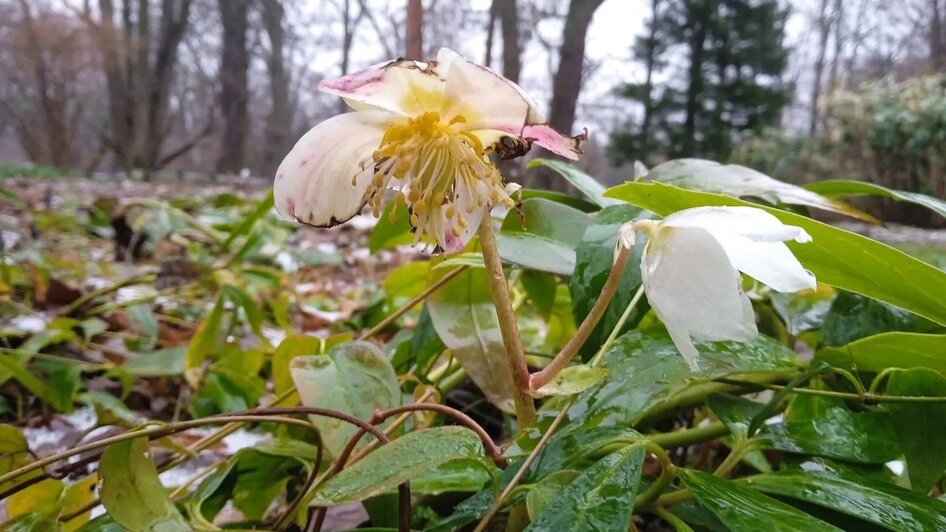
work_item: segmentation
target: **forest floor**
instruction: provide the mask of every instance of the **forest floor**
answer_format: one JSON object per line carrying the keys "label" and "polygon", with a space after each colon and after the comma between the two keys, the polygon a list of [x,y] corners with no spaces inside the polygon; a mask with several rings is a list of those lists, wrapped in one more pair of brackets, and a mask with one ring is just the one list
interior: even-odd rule
{"label": "forest floor", "polygon": [[[282,327],[262,323],[260,332],[274,347],[291,331],[324,337],[342,330],[360,330],[362,317],[378,304],[379,285],[391,270],[423,255],[411,245],[371,254],[367,244],[375,219],[362,215],[334,229],[293,228],[263,213],[253,231],[234,239],[238,226],[267,197],[272,183],[261,180],[232,181],[213,184],[65,179],[0,179],[0,234],[3,270],[0,279],[0,346],[11,352],[30,346],[37,354],[52,345],[54,356],[86,364],[123,364],[138,357],[138,351],[185,350],[212,306],[217,293],[210,280],[242,275],[241,264],[267,265],[255,274],[268,276],[298,304],[279,307],[270,302],[267,312],[294,309]],[[59,409],[27,395],[15,402],[0,402],[0,418],[21,426],[33,452],[42,457],[90,440],[121,432],[120,426],[98,427],[99,406],[82,406],[78,394]],[[137,419],[175,420],[193,404],[186,386],[142,372],[125,393],[126,414]],[[904,249],[946,270],[946,230],[928,230],[896,225],[881,226],[843,222],[839,226]],[[230,436],[209,452],[161,475],[166,487],[180,486],[206,468],[265,438],[259,433],[240,431]],[[92,331],[57,348],[57,323],[76,316]],[[365,519],[360,504],[332,509],[332,525],[353,527]],[[115,380],[105,374],[85,380],[82,389],[116,394]],[[209,431],[193,431],[174,440],[188,446]],[[200,246],[209,248],[203,263],[190,263],[188,257],[200,256]],[[121,284],[153,274],[153,279],[126,287]],[[8,393],[13,380],[5,379],[0,390]],[[159,368],[162,376],[181,369]],[[100,306],[77,305],[86,299]]]}

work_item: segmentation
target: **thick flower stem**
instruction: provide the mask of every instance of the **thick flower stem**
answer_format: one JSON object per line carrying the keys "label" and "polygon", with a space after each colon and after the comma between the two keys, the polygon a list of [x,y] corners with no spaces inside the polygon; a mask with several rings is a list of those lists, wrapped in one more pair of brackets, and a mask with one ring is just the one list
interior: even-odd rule
{"label": "thick flower stem", "polygon": [[486,217],[481,224],[478,231],[492,299],[496,309],[508,361],[516,388],[513,392],[516,414],[520,429],[533,425],[536,420],[535,406],[532,398],[528,394],[530,376],[518,327],[499,253],[495,235],[490,218]]}
{"label": "thick flower stem", "polygon": [[550,363],[543,369],[530,376],[529,386],[531,390],[537,390],[552,381],[558,373],[568,365],[584,344],[604,314],[619,286],[629,259],[630,249],[619,245],[612,269],[599,295],[592,308],[572,337]]}

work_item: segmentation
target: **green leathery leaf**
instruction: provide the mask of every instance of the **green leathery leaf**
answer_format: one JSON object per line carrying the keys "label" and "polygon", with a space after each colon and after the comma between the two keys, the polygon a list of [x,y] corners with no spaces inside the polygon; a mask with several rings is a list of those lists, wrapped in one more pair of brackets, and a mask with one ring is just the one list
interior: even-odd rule
{"label": "green leathery leaf", "polygon": [[930,196],[914,192],[901,191],[887,188],[876,184],[863,181],[843,180],[825,180],[806,184],[805,189],[827,196],[851,196],[872,195],[890,198],[899,201],[904,201],[916,204],[927,208],[941,216],[946,217],[946,202]]}
{"label": "green leathery leaf", "polygon": [[477,435],[465,427],[445,426],[420,431],[410,432],[386,445],[380,447],[327,481],[316,491],[310,506],[330,506],[358,501],[394,489],[397,485],[419,476],[440,465],[459,459],[484,459],[482,443]]}
{"label": "green leathery leaf", "polygon": [[888,332],[856,340],[844,346],[819,349],[816,353],[815,360],[826,362],[837,367],[853,367],[862,372],[879,372],[887,368],[901,368],[905,369],[925,367],[946,376],[946,335],[926,334],[907,332]]}
{"label": "green leathery leaf", "polygon": [[555,304],[557,285],[555,277],[547,273],[531,270],[524,270],[520,279],[524,290],[529,299],[535,307],[539,315],[545,319],[549,318],[553,310]]}
{"label": "green leathery leaf", "polygon": [[[195,490],[189,494],[184,505],[192,523],[213,527],[212,521],[229,497],[233,486],[225,486],[225,483],[233,483],[231,473],[237,461],[237,457],[233,457],[220,466],[212,473],[203,479]],[[218,493],[227,497],[219,496]]]}
{"label": "green leathery leaf", "polygon": [[299,334],[292,334],[283,339],[272,355],[272,379],[277,395],[282,395],[294,386],[290,369],[291,360],[297,356],[316,355],[321,353],[322,340],[318,337]]}
{"label": "green leathery leaf", "polygon": [[202,366],[204,360],[217,350],[222,339],[226,332],[222,326],[226,294],[222,291],[218,296],[211,311],[198,327],[188,346],[184,363],[184,376],[190,386],[195,389],[199,388],[204,374]]}
{"label": "green leathery leaf", "polygon": [[[333,347],[324,355],[295,357],[290,364],[290,371],[303,405],[337,410],[354,416],[360,419],[369,419],[375,410],[387,408],[400,404],[400,391],[395,372],[390,361],[375,345],[365,342],[355,341]],[[348,441],[359,429],[353,425],[337,419],[314,415],[309,418],[318,429],[327,452],[337,457]]]}
{"label": "green leathery leaf", "polygon": [[[506,356],[498,319],[489,290],[489,285],[486,271],[481,268],[468,268],[427,298],[427,306],[433,326],[440,338],[491,403],[508,413],[514,410],[513,393],[515,386]],[[450,270],[433,268],[431,272],[431,283],[435,282]]]}
{"label": "green leathery leaf", "polygon": [[531,169],[543,166],[555,171],[593,202],[601,207],[605,207],[618,204],[618,201],[605,197],[605,187],[592,177],[574,166],[563,161],[537,158],[528,163],[527,168]]}
{"label": "green leathery leaf", "polygon": [[146,455],[148,448],[148,441],[144,437],[114,444],[108,447],[101,457],[99,471],[102,481],[100,492],[101,501],[108,513],[115,521],[126,529],[140,531],[169,532],[189,529],[189,525],[169,498],[167,492],[160,482],[155,465]]}
{"label": "green leathery leaf", "polygon": [[760,493],[750,488],[705,472],[690,470],[678,470],[678,477],[693,494],[702,506],[710,510],[733,532],[756,532],[764,522],[765,529],[773,531],[804,531],[808,532],[842,530],[834,526],[802,512],[784,503]]}
{"label": "green leathery leaf", "polygon": [[478,460],[459,459],[442,464],[418,477],[411,480],[411,487],[412,493],[434,495],[450,492],[475,492],[480,490],[492,480],[496,468],[492,463]]}
{"label": "green leathery leaf", "polygon": [[946,502],[930,497],[884,482],[859,476],[839,475],[814,471],[787,470],[769,474],[756,475],[745,479],[746,485],[769,494],[795,499],[843,513],[891,530],[916,532],[946,529]]}
{"label": "green leathery leaf", "polygon": [[[891,414],[890,421],[903,450],[908,474],[912,488],[918,492],[926,494],[943,475],[946,470],[946,403],[909,403],[891,402],[886,405]],[[886,391],[888,395],[911,396],[946,397],[946,378],[940,373],[924,367],[893,372],[888,378]]]}
{"label": "green leathery leaf", "polygon": [[509,211],[497,236],[497,243],[501,257],[506,261],[530,269],[562,275],[570,275],[575,268],[575,249],[581,240],[586,228],[591,222],[591,217],[583,212],[565,205],[544,199],[532,199],[522,202],[521,211],[513,210]]}
{"label": "green leathery leaf", "polygon": [[371,232],[368,242],[369,251],[373,254],[381,250],[394,248],[398,246],[412,243],[414,239],[410,224],[410,215],[406,205],[399,202],[390,202],[387,206]]}
{"label": "green leathery leaf", "polygon": [[590,202],[584,199],[560,192],[538,189],[522,188],[519,192],[521,201],[529,199],[540,198],[549,200],[572,207],[587,213],[595,212],[599,209],[599,205]]}
{"label": "green leathery leaf", "polygon": [[748,429],[751,423],[766,405],[746,398],[724,393],[717,393],[709,396],[706,401],[707,405],[717,417],[721,421],[728,427],[732,435],[738,438],[744,438],[748,436]]}
{"label": "green leathery leaf", "polygon": [[223,249],[232,251],[231,245],[236,238],[240,236],[246,235],[255,224],[273,209],[274,203],[273,191],[271,189],[266,196],[258,201],[253,207],[250,212],[243,216],[240,224],[235,226],[221,246]]}
{"label": "green leathery leaf", "polygon": [[785,224],[801,227],[809,233],[813,240],[807,243],[787,242],[788,246],[798,259],[822,282],[883,301],[913,312],[942,324],[946,324],[946,299],[940,296],[946,292],[946,272],[908,255],[894,248],[871,239],[788,211],[756,205],[724,195],[686,190],[658,183],[627,183],[608,190],[606,194],[663,215],[689,208],[709,205],[758,207],[772,214]]}
{"label": "green leathery leaf", "polygon": [[755,197],[772,204],[779,203],[812,207],[856,218],[870,223],[879,224],[879,220],[868,214],[845,203],[798,186],[780,181],[750,168],[734,164],[725,165],[709,160],[688,158],[669,161],[652,168],[640,180],[644,182],[657,182],[690,190],[724,194],[736,197]]}
{"label": "green leathery leaf", "polygon": [[562,370],[549,382],[534,392],[538,395],[547,396],[573,395],[583,391],[598,383],[608,375],[608,370],[604,368],[585,365],[574,365],[566,367]]}
{"label": "green leathery leaf", "polygon": [[[572,310],[576,323],[581,323],[589,313],[600,296],[603,287],[613,268],[614,252],[619,228],[626,222],[647,217],[647,213],[631,205],[616,205],[602,209],[597,213],[592,224],[587,228],[576,250],[576,265],[568,283],[572,298]],[[589,359],[610,334],[641,285],[640,260],[643,246],[635,246],[614,296],[601,319],[579,352],[583,358]],[[642,298],[628,320],[624,330],[634,327],[649,309],[646,298]]]}
{"label": "green leathery leaf", "polygon": [[609,377],[601,383],[582,393],[567,415],[570,422],[581,422],[585,426],[616,425],[634,426],[643,420],[663,413],[676,395],[707,384],[720,388],[716,383],[706,383],[716,378],[744,373],[783,375],[790,375],[796,372],[798,362],[794,353],[771,338],[761,335],[748,342],[711,342],[699,341],[694,344],[700,353],[699,369],[694,373],[681,356],[667,333],[659,330],[630,331],[617,339],[603,358],[602,366],[609,370]]}
{"label": "green leathery leaf", "polygon": [[639,487],[645,455],[645,445],[630,445],[604,457],[566,486],[559,495],[548,503],[526,530],[535,532],[546,531],[568,531],[629,530],[635,498]]}
{"label": "green leathery leaf", "polygon": [[822,326],[821,345],[827,347],[843,346],[859,339],[881,333],[897,331],[906,332],[918,332],[921,318],[915,314],[871,298],[845,291],[840,291],[824,317]]}
{"label": "green leathery leaf", "polygon": [[529,490],[526,498],[527,510],[531,519],[535,519],[547,506],[549,503],[559,496],[566,486],[579,476],[580,472],[573,470],[562,470],[551,474],[543,478],[538,482],[527,486]]}
{"label": "green leathery leaf", "polygon": [[900,447],[890,427],[887,412],[877,409],[860,412],[851,411],[842,400],[804,394],[793,396],[785,413],[784,422],[765,426],[758,434],[768,448],[790,453],[819,456],[857,463],[877,464],[896,459],[900,453]]}
{"label": "green leathery leaf", "polygon": [[143,377],[177,376],[184,372],[188,349],[183,347],[174,347],[154,351],[150,353],[140,354],[124,363],[121,368],[132,375]]}

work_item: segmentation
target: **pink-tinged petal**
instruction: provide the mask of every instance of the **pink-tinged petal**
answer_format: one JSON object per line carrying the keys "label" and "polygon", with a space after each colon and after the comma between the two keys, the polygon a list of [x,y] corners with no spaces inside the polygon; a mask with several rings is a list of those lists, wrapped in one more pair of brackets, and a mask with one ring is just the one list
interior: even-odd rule
{"label": "pink-tinged petal", "polygon": [[563,135],[547,124],[526,125],[519,136],[546,149],[551,152],[566,158],[577,161],[583,152],[580,148],[581,143],[587,140],[587,129],[582,134],[572,137]]}
{"label": "pink-tinged petal", "polygon": [[282,217],[310,225],[322,227],[332,226],[347,220],[360,212],[365,202],[364,194],[373,174],[372,152],[378,148],[385,129],[396,116],[384,111],[364,111],[337,115],[315,126],[299,140],[277,169],[274,185],[274,196],[276,209]]}
{"label": "pink-tinged petal", "polygon": [[[491,210],[490,206],[477,208],[475,196],[468,186],[457,186],[456,210],[463,217],[466,223],[466,228],[459,224],[456,219],[443,219],[444,242],[443,247],[445,253],[454,253],[462,250],[470,240],[477,232],[481,223],[488,215]],[[453,234],[453,226],[457,228],[459,236]]]}
{"label": "pink-tinged petal", "polygon": [[318,88],[324,92],[342,97],[356,110],[373,109],[381,109],[404,116],[416,116],[428,111],[438,111],[441,105],[444,82],[438,73],[436,64],[400,59],[371,66],[357,72],[334,79],[321,81]]}

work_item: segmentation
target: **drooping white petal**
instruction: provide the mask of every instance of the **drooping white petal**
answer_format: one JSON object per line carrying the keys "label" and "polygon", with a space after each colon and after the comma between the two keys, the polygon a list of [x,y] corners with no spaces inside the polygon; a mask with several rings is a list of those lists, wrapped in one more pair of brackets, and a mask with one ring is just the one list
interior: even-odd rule
{"label": "drooping white petal", "polygon": [[806,289],[815,289],[817,284],[814,276],[804,268],[784,243],[778,242],[758,242],[739,235],[727,234],[716,234],[715,237],[722,246],[734,267],[762,283],[779,292],[788,293]]}
{"label": "drooping white petal", "polygon": [[428,111],[440,111],[445,84],[438,71],[436,65],[429,63],[399,59],[371,66],[343,77],[321,81],[318,88],[324,92],[342,97],[356,110],[371,109],[382,109],[404,116],[417,116]]}
{"label": "drooping white petal", "polygon": [[282,217],[315,226],[330,226],[346,221],[358,213],[365,203],[364,195],[373,173],[372,152],[378,148],[385,128],[396,116],[383,111],[364,111],[337,115],[315,126],[299,140],[277,169],[274,185],[274,196],[276,209]]}
{"label": "drooping white petal", "polygon": [[662,225],[670,227],[697,227],[705,229],[714,235],[721,234],[739,235],[755,241],[764,242],[779,242],[789,240],[795,240],[799,242],[807,242],[812,239],[802,228],[786,225],[771,214],[761,209],[750,207],[735,206],[731,207],[697,207],[676,212],[664,218]]}
{"label": "drooping white petal", "polygon": [[649,303],[670,332],[681,352],[690,355],[695,351],[689,343],[679,340],[685,335],[710,340],[749,340],[757,334],[754,317],[746,295],[740,291],[740,277],[721,246],[705,229],[662,227],[652,234],[645,251],[641,266],[643,284]]}

